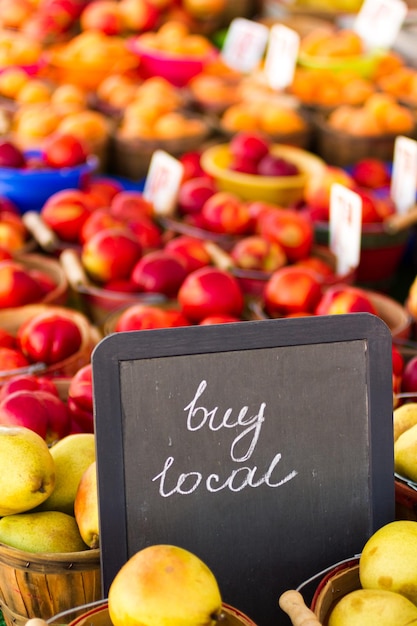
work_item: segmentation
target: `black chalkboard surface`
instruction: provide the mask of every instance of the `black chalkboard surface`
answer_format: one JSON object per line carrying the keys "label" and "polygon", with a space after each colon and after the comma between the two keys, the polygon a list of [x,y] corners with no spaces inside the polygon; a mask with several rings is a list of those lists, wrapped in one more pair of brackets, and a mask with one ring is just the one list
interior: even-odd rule
{"label": "black chalkboard surface", "polygon": [[331,564],[359,553],[368,537],[382,525],[394,519],[391,351],[391,335],[386,325],[374,315],[355,314],[241,322],[232,324],[116,333],[101,340],[92,356],[101,528],[102,573],[104,594],[121,565],[138,550],[153,543],[171,543],[189,549],[203,559],[216,575],[224,601],[246,613],[260,626],[277,626],[290,623],[278,605],[278,596]]}

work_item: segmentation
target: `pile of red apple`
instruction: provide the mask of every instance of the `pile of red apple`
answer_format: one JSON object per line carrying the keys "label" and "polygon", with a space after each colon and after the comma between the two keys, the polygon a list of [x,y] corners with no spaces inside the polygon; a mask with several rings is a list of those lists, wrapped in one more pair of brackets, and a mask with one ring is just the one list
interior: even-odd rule
{"label": "pile of red apple", "polygon": [[300,171],[297,165],[289,160],[275,154],[272,149],[272,144],[268,137],[256,132],[242,131],[235,134],[232,138],[229,144],[229,148],[231,159],[227,169],[238,172],[253,175],[278,177],[299,175]]}
{"label": "pile of red apple", "polygon": [[35,153],[27,153],[18,146],[17,143],[7,139],[0,140],[0,168],[24,169],[31,169],[35,170],[44,169],[57,169],[65,167],[74,167],[85,163],[88,156],[88,151],[81,140],[70,134],[62,134],[57,132],[48,136],[43,145],[41,150]]}
{"label": "pile of red apple", "polygon": [[45,271],[26,266],[20,259],[7,258],[7,253],[5,258],[0,261],[0,309],[12,308],[42,302],[57,286],[53,279]]}

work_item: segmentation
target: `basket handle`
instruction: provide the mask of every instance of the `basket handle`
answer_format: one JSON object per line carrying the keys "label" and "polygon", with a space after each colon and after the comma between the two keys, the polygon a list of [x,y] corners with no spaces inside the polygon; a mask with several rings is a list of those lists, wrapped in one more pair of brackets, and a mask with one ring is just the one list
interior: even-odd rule
{"label": "basket handle", "polygon": [[27,211],[22,217],[24,223],[26,227],[30,232],[40,247],[45,251],[49,253],[56,252],[59,248],[59,240],[53,231],[46,225],[39,213],[32,211]]}
{"label": "basket handle", "polygon": [[384,220],[383,225],[386,232],[393,235],[412,226],[416,224],[417,220],[417,204],[404,213],[395,213]]}
{"label": "basket handle", "polygon": [[318,620],[316,615],[305,604],[303,597],[300,592],[293,590],[287,590],[279,597],[279,607],[288,615],[292,622],[293,626],[321,626],[321,624]]}

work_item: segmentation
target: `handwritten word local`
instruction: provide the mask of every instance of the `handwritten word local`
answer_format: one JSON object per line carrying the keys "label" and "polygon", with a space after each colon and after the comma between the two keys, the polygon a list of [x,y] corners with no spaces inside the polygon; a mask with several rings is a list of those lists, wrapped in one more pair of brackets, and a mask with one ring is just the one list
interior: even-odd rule
{"label": "handwritten word local", "polygon": [[[276,453],[265,472],[259,476],[258,466],[240,465],[231,471],[229,476],[221,478],[218,474],[214,473],[209,474],[204,481],[202,472],[194,471],[177,474],[177,478],[173,477],[175,470],[175,460],[173,456],[168,456],[166,460],[162,471],[153,478],[153,482],[159,482],[159,494],[163,497],[168,497],[176,494],[187,495],[192,493],[204,485],[208,492],[217,492],[227,489],[233,492],[238,492],[247,487],[255,488],[264,484],[268,487],[273,488],[279,487],[291,480],[298,474],[294,469],[283,478],[273,477],[282,454]],[[244,405],[235,418],[233,408],[228,408],[222,417],[217,406],[210,410],[199,403],[207,387],[207,381],[202,379],[192,400],[184,409],[186,413],[186,426],[188,431],[195,432],[205,427],[214,432],[225,428],[229,429],[243,427],[242,431],[235,437],[230,446],[230,458],[233,463],[244,463],[250,460],[257,446],[265,419],[266,403],[261,403],[259,410],[255,415],[248,415],[249,407]]]}

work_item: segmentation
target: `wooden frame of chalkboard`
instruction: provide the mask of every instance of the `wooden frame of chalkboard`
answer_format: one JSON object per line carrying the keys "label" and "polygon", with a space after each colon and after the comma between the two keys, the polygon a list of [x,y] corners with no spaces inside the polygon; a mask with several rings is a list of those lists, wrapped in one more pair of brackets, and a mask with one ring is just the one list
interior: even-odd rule
{"label": "wooden frame of chalkboard", "polygon": [[114,576],[127,559],[146,545],[161,543],[180,545],[201,557],[217,576],[224,601],[248,614],[260,626],[290,623],[278,606],[279,595],[336,562],[359,553],[368,537],[379,527],[394,519],[391,336],[386,324],[373,314],[354,314],[281,319],[115,333],[104,338],[96,347],[92,357],[97,456],[103,595],[107,593]]}

